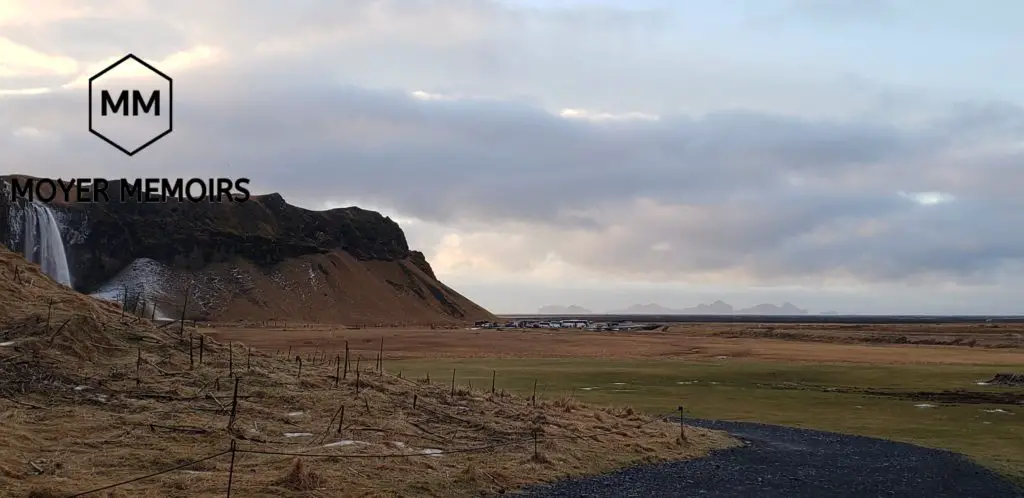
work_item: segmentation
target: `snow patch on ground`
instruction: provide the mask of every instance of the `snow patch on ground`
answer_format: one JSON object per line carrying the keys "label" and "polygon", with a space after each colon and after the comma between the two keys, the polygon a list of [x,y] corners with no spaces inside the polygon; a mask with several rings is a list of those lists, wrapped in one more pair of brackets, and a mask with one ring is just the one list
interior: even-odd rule
{"label": "snow patch on ground", "polygon": [[323,277],[321,273],[315,270],[312,262],[307,262],[308,278],[308,283],[311,289],[315,291],[321,289],[324,285]]}
{"label": "snow patch on ground", "polygon": [[362,441],[352,440],[341,440],[323,445],[325,447],[336,447],[340,446],[361,445],[369,445],[372,443]]}
{"label": "snow patch on ground", "polygon": [[443,455],[443,450],[432,448],[425,448],[420,451],[421,454],[434,457],[439,457]]}
{"label": "snow patch on ground", "polygon": [[313,434],[312,433],[300,432],[287,432],[289,433],[284,433],[284,437],[292,438],[297,437],[306,437],[313,436]]}

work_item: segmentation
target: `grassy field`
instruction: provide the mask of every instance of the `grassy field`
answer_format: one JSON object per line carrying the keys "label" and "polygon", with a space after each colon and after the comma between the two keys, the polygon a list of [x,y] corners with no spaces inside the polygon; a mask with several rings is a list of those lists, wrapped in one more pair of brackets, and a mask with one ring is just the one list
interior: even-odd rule
{"label": "grassy field", "polygon": [[[389,371],[402,370],[405,376],[423,377],[429,372],[432,382],[450,384],[454,367],[457,384],[489,389],[493,371],[497,371],[497,388],[530,395],[536,379],[538,396],[553,397],[570,393],[585,401],[628,405],[653,413],[665,413],[682,404],[689,416],[744,421],[755,421],[886,438],[960,452],[1020,482],[1024,481],[1024,413],[1020,406],[979,404],[949,405],[918,400],[835,391],[830,389],[884,389],[908,393],[951,390],[992,391],[1009,390],[976,385],[1007,367],[976,365],[882,365],[818,364],[728,360],[714,361],[561,359],[413,359],[387,362]],[[987,412],[999,408],[1006,412]],[[934,407],[915,406],[928,403]]]}

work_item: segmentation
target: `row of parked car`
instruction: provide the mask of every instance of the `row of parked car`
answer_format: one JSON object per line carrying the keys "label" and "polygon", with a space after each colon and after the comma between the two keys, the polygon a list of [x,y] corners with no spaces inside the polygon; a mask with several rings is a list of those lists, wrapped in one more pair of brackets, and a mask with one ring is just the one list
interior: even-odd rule
{"label": "row of parked car", "polygon": [[593,322],[581,319],[567,319],[565,320],[514,320],[503,322],[479,321],[475,323],[475,328],[481,329],[523,329],[527,328],[538,329],[555,329],[570,328],[601,331],[647,330],[656,328],[656,326],[645,324],[638,324],[630,322]]}

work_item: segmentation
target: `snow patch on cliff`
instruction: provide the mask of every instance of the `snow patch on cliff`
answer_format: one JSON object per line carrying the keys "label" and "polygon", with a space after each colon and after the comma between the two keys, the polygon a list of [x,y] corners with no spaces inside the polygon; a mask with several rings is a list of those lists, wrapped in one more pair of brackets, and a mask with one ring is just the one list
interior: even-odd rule
{"label": "snow patch on cliff", "polygon": [[168,283],[172,278],[172,272],[168,267],[157,261],[146,258],[140,258],[135,260],[107,282],[90,295],[97,298],[120,303],[123,299],[126,291],[131,295],[137,293],[146,303],[156,303],[156,318],[167,318],[165,310],[161,308],[162,301],[166,300],[168,296]]}

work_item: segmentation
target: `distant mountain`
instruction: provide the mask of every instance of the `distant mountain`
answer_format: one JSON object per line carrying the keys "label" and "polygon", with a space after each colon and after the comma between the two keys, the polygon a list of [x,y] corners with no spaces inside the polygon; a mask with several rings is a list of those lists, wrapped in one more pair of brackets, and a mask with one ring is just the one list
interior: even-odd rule
{"label": "distant mountain", "polygon": [[681,310],[676,310],[654,303],[650,303],[648,304],[635,304],[625,309],[612,311],[608,314],[621,314],[625,315],[638,314],[658,314],[662,315],[669,314],[680,314]]}
{"label": "distant mountain", "polygon": [[731,305],[721,300],[717,300],[710,304],[700,304],[696,306],[680,309],[669,308],[656,303],[642,304],[635,304],[625,309],[609,311],[609,314],[683,315],[692,315],[696,314],[713,315],[748,314],[765,315],[796,315],[805,314],[809,311],[799,308],[788,302],[780,306],[772,304],[761,304],[748,308],[736,309]]}
{"label": "distant mountain", "polygon": [[709,314],[722,315],[735,313],[733,306],[721,300],[717,300],[710,304],[703,304],[703,303],[693,307],[685,308],[678,311],[682,314]]}
{"label": "distant mountain", "polygon": [[741,309],[736,311],[737,314],[775,315],[796,315],[808,313],[808,310],[799,308],[789,302],[785,302],[782,306],[777,306],[773,304],[761,304],[748,308]]}
{"label": "distant mountain", "polygon": [[538,309],[537,313],[543,315],[573,315],[594,314],[594,312],[590,310],[577,305],[564,306],[560,305],[547,305]]}

